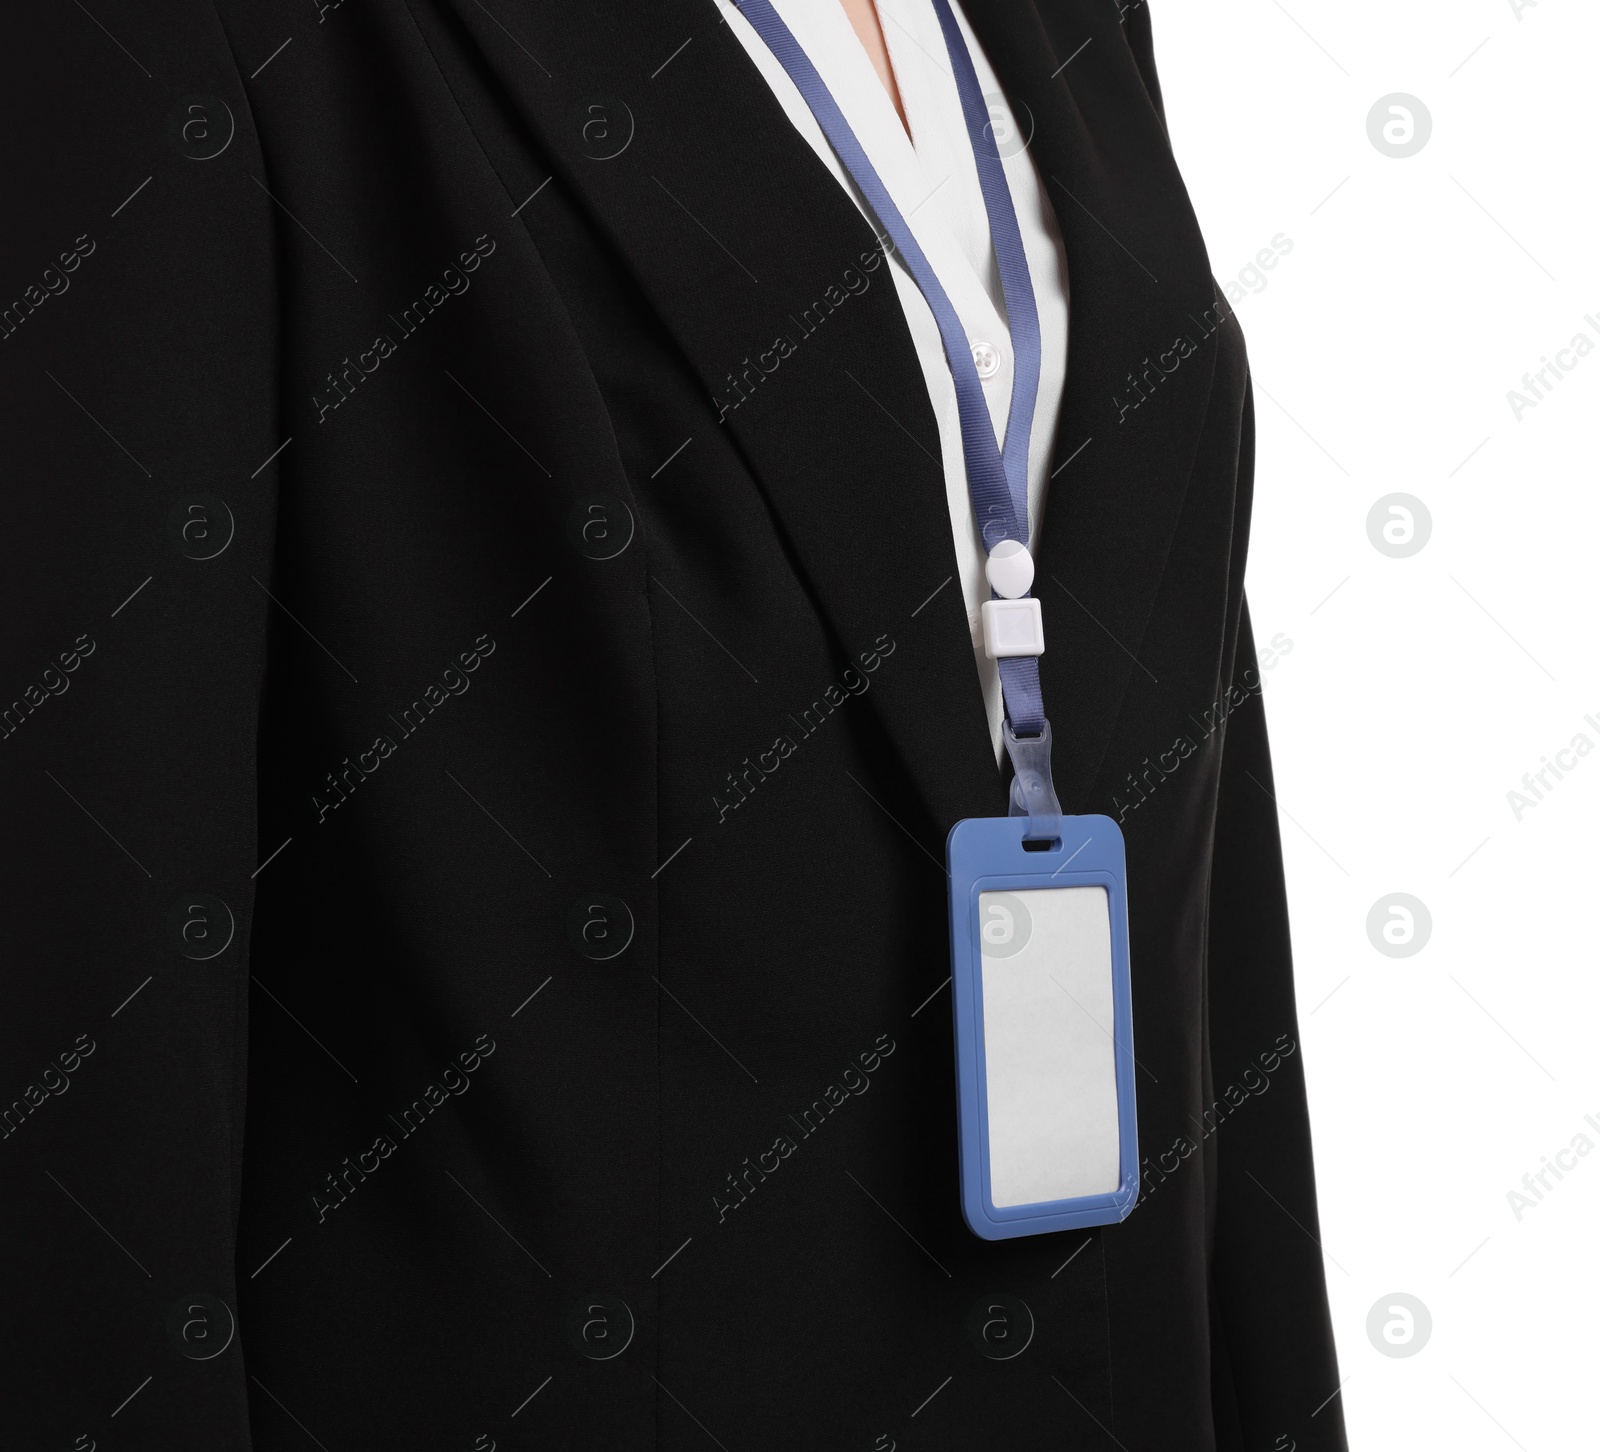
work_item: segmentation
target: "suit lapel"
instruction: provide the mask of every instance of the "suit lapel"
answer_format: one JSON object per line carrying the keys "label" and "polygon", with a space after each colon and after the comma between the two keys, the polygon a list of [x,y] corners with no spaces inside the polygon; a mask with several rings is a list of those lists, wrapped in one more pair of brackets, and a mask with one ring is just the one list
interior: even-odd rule
{"label": "suit lapel", "polygon": [[[581,7],[499,6],[494,18],[472,0],[447,0],[558,179],[610,239],[675,338],[749,463],[817,605],[852,656],[888,635],[897,654],[878,673],[870,697],[940,831],[960,817],[1004,812],[955,571],[936,427],[905,321],[869,227],[792,126],[709,0],[673,0],[648,7],[602,0]],[[1054,481],[1039,557],[1046,624],[1045,693],[1057,737],[1057,779],[1068,811],[1087,792],[1117,711],[1147,617],[1178,511],[1209,382],[1209,359],[1192,357],[1119,427],[1110,399],[1117,377],[1170,344],[1174,324],[1203,296],[1192,257],[1204,257],[1154,114],[1127,116],[1140,85],[1114,23],[1095,36],[1112,63],[1081,99],[1040,65],[1061,36],[1045,35],[1028,0],[973,0],[967,10],[1009,94],[1035,115],[1035,153],[1065,235],[1073,291],[1068,385],[1057,459],[1093,439]]]}
{"label": "suit lapel", "polygon": [[1071,289],[1067,378],[1036,565],[1047,645],[1040,672],[1055,741],[1053,770],[1065,810],[1092,810],[1090,795],[1127,687],[1137,673],[1155,681],[1143,639],[1182,505],[1209,400],[1214,363],[1215,293],[1203,244],[1159,116],[1147,96],[1112,5],[1080,0],[1051,6],[1048,27],[1031,0],[967,0],[965,10],[1019,117],[1033,119],[1032,153],[1063,233]]}

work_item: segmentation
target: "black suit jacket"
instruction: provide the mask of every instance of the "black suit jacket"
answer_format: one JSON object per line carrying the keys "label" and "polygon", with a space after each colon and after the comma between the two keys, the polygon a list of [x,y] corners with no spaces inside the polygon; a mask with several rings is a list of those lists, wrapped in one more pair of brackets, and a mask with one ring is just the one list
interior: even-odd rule
{"label": "black suit jacket", "polygon": [[1113,815],[1128,836],[1143,1202],[1114,1229],[984,1244],[959,1218],[942,845],[956,819],[1005,812],[954,570],[935,424],[875,235],[792,129],[709,1],[366,0],[173,3],[32,9],[14,20],[4,361],[8,472],[0,777],[7,844],[3,1299],[24,1340],[3,1357],[10,1445],[285,1448],[1343,1448],[1321,1257],[1270,767],[1243,589],[1253,443],[1244,344],[1220,303],[1165,133],[1144,8],[1100,0],[968,0],[966,10],[1020,115],[1064,233],[1072,280],[1071,359],[1038,563],[1056,780],[1066,810]]}

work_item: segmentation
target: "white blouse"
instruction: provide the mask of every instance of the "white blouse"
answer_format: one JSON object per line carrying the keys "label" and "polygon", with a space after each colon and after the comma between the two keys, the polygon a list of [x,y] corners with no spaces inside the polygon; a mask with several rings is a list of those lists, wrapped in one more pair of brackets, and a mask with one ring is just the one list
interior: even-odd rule
{"label": "white blouse", "polygon": [[[940,279],[973,347],[997,439],[1003,437],[1012,391],[1013,361],[1002,289],[977,172],[943,35],[931,0],[877,0],[878,15],[909,127],[910,138],[839,0],[772,0],[774,7],[811,59]],[[1025,114],[1014,122],[997,80],[958,3],[950,0],[990,109],[1036,295],[1042,344],[1039,390],[1032,428],[1028,476],[1030,540],[1038,539],[1066,369],[1069,295],[1065,251],[1044,186],[1026,147],[1030,124]],[[982,548],[968,492],[954,385],[935,318],[897,255],[889,265],[938,424],[948,505],[962,590],[995,751],[1000,752],[1003,709],[997,666],[982,652],[981,605],[989,596]],[[750,24],[729,0],[718,0],[720,12],[747,51],[792,123],[881,236],[885,233],[833,151],[799,92]]]}

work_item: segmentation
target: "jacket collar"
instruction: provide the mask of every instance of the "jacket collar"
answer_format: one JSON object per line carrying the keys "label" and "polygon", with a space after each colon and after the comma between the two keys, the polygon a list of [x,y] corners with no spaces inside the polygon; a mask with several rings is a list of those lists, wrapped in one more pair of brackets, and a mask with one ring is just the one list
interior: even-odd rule
{"label": "jacket collar", "polygon": [[[949,531],[937,431],[910,336],[871,229],[798,134],[709,0],[593,0],[581,7],[538,7],[503,25],[472,0],[447,0],[557,177],[611,240],[677,342],[751,466],[810,591],[850,657],[888,635],[896,653],[879,673],[870,696],[940,834],[962,816],[1004,814]],[[1109,7],[1070,0],[1047,32],[1030,0],[967,0],[966,11],[1016,111],[1032,118],[1034,156],[1063,232],[1072,288],[1068,377],[1050,495],[1036,554],[1048,649],[1041,664],[1064,809],[1083,810],[1129,681],[1183,500],[1209,392],[1212,351],[1202,345],[1168,372],[1174,337],[1195,332],[1214,297],[1198,233],[1156,114]],[[1085,36],[1094,43],[1052,79]]]}

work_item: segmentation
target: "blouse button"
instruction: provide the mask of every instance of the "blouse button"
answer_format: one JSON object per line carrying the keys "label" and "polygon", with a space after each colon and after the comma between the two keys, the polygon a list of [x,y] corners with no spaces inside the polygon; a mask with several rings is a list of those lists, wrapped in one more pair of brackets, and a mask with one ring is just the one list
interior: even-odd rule
{"label": "blouse button", "polygon": [[971,352],[978,377],[984,381],[990,380],[999,372],[1001,365],[1000,351],[992,344],[981,341],[972,345]]}

